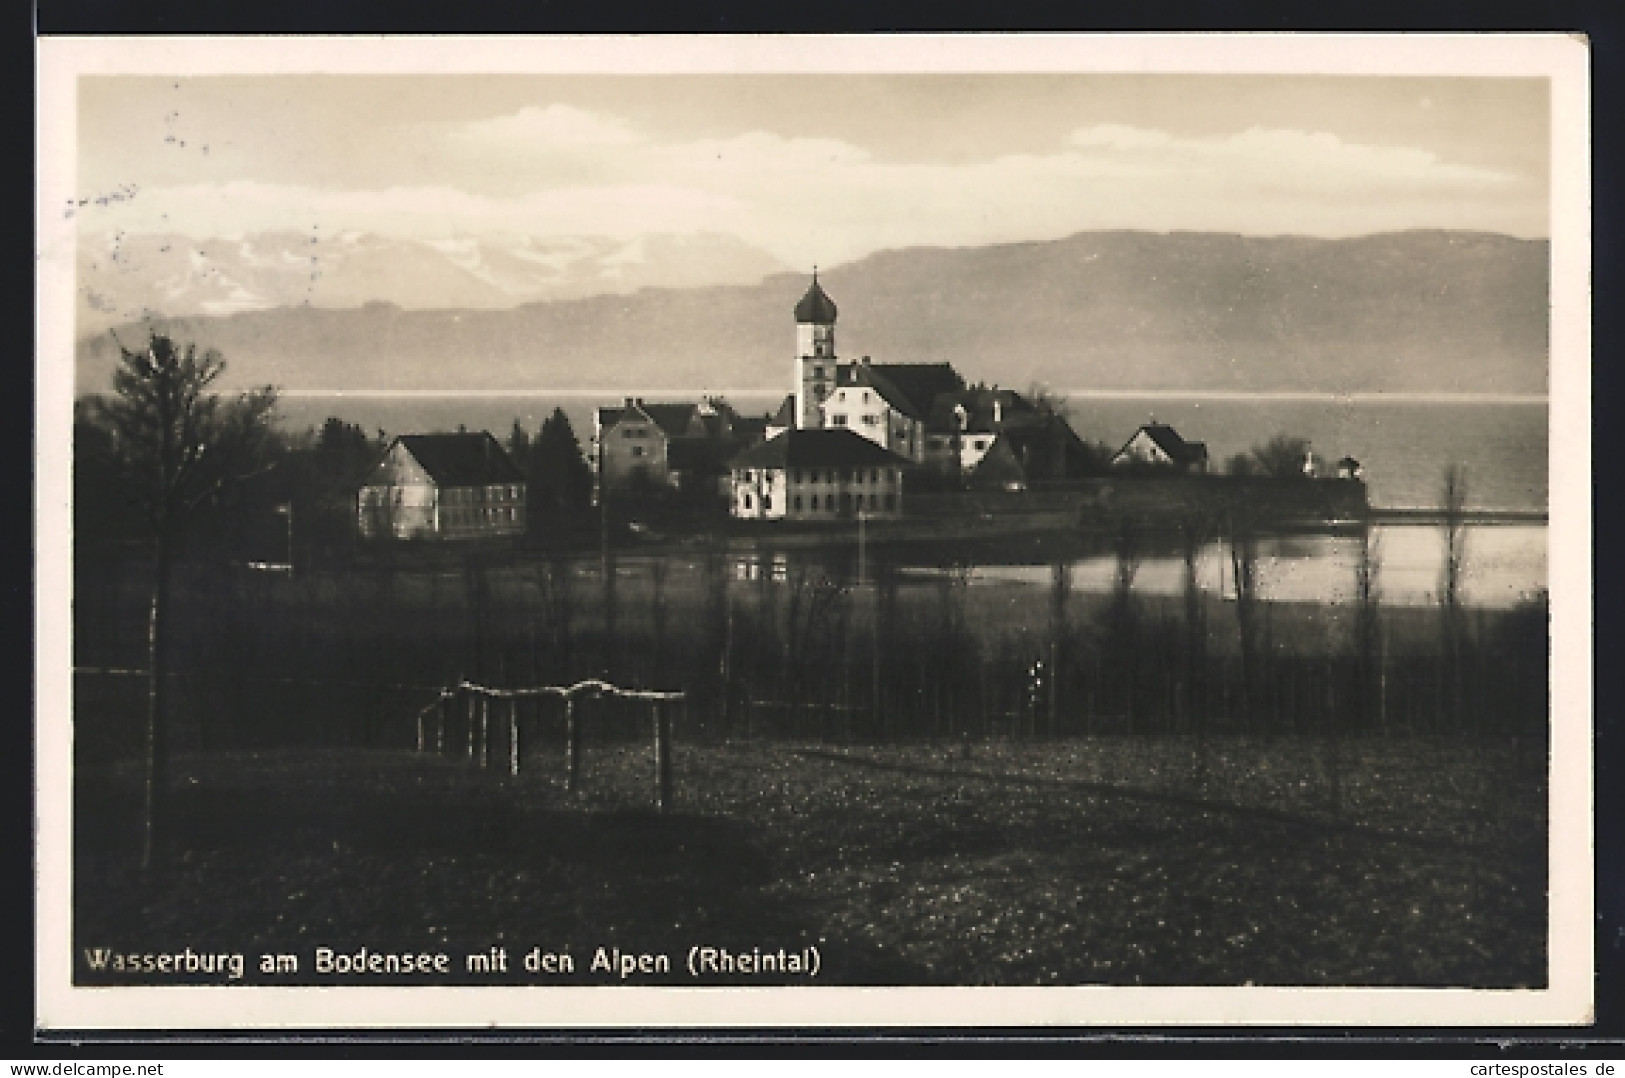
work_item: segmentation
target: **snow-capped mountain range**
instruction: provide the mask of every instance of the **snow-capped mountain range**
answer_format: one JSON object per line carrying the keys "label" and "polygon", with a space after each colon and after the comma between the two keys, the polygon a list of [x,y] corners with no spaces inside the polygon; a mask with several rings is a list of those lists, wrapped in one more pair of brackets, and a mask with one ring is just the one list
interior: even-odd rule
{"label": "snow-capped mountain range", "polygon": [[658,234],[619,240],[602,237],[487,237],[421,242],[355,232],[326,235],[315,229],[309,233],[266,233],[200,240],[173,235],[111,233],[84,237],[79,249],[77,282],[79,335],[148,318],[214,316],[285,307],[349,308],[380,301],[408,309],[502,309],[526,303],[628,293],[647,287],[692,287],[757,283],[769,274],[787,269],[768,254],[722,234]]}

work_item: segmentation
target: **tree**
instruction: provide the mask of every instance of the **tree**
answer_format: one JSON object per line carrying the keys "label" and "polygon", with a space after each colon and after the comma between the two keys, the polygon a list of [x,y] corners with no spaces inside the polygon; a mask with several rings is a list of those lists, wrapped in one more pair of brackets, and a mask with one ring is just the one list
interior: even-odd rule
{"label": "tree", "polygon": [[273,439],[269,423],[277,396],[269,386],[227,401],[208,391],[226,369],[223,359],[212,349],[199,354],[195,343],[182,347],[168,337],[153,332],[144,350],[121,347],[120,367],[114,373],[114,397],[97,402],[93,419],[109,433],[107,462],[120,479],[122,489],[141,510],[153,541],[153,569],[148,618],[148,696],[144,782],[143,868],[150,867],[167,831],[167,752],[166,681],[169,670],[168,627],[173,562],[177,538],[198,511],[218,499],[229,486],[258,469]]}
{"label": "tree", "polygon": [[1253,456],[1263,474],[1276,479],[1301,478],[1304,474],[1304,463],[1310,447],[1309,440],[1300,437],[1280,434],[1270,439],[1266,444],[1253,447]]}
{"label": "tree", "polygon": [[1453,722],[1459,726],[1463,719],[1462,649],[1463,617],[1460,592],[1466,540],[1465,520],[1466,488],[1465,470],[1456,463],[1447,464],[1442,477],[1440,519],[1445,543],[1439,590],[1442,669],[1450,685],[1449,713]]}
{"label": "tree", "polygon": [[520,420],[517,416],[513,421],[507,446],[510,457],[517,463],[522,464],[528,460],[531,446],[531,439]]}
{"label": "tree", "polygon": [[1071,420],[1071,403],[1065,396],[1040,383],[1032,383],[1024,396],[1038,413],[1045,416],[1057,416],[1063,419]]}
{"label": "tree", "polygon": [[557,408],[544,422],[530,449],[527,472],[530,488],[531,520],[540,522],[542,507],[560,512],[582,511],[591,503],[592,475],[568,418],[561,408]]}
{"label": "tree", "polygon": [[1259,468],[1255,455],[1245,453],[1237,453],[1229,458],[1224,469],[1227,475],[1239,478],[1247,478],[1257,475]]}

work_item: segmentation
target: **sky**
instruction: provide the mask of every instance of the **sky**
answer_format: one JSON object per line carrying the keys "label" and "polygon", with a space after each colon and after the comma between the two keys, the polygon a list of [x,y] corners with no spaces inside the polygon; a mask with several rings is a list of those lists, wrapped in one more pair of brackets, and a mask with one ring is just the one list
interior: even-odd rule
{"label": "sky", "polygon": [[172,233],[200,239],[278,230],[334,236],[351,230],[428,241],[499,237],[630,239],[652,233],[729,235],[791,267],[841,264],[882,249],[1053,239],[1090,229],[1194,230],[1335,237],[1412,228],[1476,229],[1529,238],[1549,236],[1549,87],[1544,79],[1467,77],[997,74],[883,75],[739,75],[690,76],[272,75],[197,77],[83,76],[79,79],[76,214],[81,233]]}

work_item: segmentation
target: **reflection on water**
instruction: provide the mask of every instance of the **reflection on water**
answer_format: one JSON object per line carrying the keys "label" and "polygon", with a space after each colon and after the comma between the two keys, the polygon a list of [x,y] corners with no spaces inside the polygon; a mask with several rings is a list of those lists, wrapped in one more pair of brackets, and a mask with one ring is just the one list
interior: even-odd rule
{"label": "reflection on water", "polygon": [[[1540,525],[1467,526],[1461,601],[1471,606],[1509,607],[1547,587],[1547,529]],[[1261,597],[1265,600],[1347,602],[1353,598],[1360,540],[1351,536],[1297,536],[1258,541],[1258,570]],[[1428,605],[1437,601],[1443,558],[1443,531],[1437,526],[1404,524],[1374,527],[1374,551],[1378,564],[1377,587],[1381,602],[1391,605]],[[1184,567],[1180,558],[1158,554],[1142,561],[1133,582],[1136,592],[1175,595],[1183,589]],[[1228,545],[1218,541],[1203,548],[1196,569],[1203,590],[1233,595]],[[1110,555],[1086,558],[1073,564],[1072,588],[1082,591],[1109,591],[1115,583],[1117,565]],[[1049,586],[1052,572],[1045,566],[986,566],[975,569],[971,583],[1027,583]]]}

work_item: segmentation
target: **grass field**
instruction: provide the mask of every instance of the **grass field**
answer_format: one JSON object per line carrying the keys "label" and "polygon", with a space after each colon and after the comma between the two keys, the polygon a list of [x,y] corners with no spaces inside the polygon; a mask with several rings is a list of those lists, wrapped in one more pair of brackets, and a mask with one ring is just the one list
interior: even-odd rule
{"label": "grass field", "polygon": [[[355,982],[313,973],[314,948],[446,951],[455,983],[533,983],[518,956],[534,947],[575,956],[575,983],[615,983],[620,977],[586,969],[596,947],[672,955],[672,974],[636,980],[693,984],[681,962],[689,947],[820,949],[819,984],[1391,985],[1541,986],[1545,979],[1547,825],[1544,745],[1513,740],[1236,738],[1209,741],[1156,737],[834,747],[775,743],[677,744],[675,811],[652,811],[653,761],[647,745],[588,743],[581,789],[564,790],[562,748],[553,737],[540,738],[517,779],[455,758],[360,748],[185,756],[176,769],[177,838],[166,864],[144,877],[137,866],[138,770],[131,763],[81,768],[76,784],[75,969],[79,983],[131,983],[132,977],[87,971],[81,951],[230,950],[257,954],[299,954],[302,972],[283,983]],[[499,946],[513,955],[508,975],[466,974],[463,956]],[[703,983],[784,983],[794,976],[712,977]]]}

